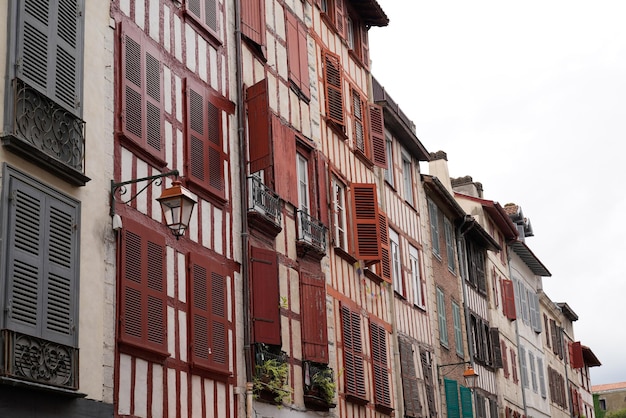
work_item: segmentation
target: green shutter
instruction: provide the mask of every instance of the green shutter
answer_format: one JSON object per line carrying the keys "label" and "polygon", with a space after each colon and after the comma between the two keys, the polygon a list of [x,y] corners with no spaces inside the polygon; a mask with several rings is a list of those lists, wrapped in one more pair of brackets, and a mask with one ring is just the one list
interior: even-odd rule
{"label": "green shutter", "polygon": [[460,418],[459,400],[458,395],[457,385],[457,381],[449,379],[444,379],[444,384],[446,400],[447,416],[449,418]]}
{"label": "green shutter", "polygon": [[472,418],[473,416],[472,401],[472,397],[471,390],[464,386],[459,386],[461,402],[462,414],[462,418]]}

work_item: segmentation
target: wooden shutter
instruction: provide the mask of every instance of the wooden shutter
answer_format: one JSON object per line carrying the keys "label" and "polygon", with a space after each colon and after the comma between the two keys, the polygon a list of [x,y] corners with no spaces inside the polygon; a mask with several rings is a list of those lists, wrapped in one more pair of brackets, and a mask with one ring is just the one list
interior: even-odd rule
{"label": "wooden shutter", "polygon": [[444,378],[444,384],[446,401],[447,417],[450,418],[459,418],[461,417],[460,413],[458,391],[458,386],[457,381],[449,379]]}
{"label": "wooden shutter", "polygon": [[413,344],[407,339],[399,336],[399,345],[401,366],[402,386],[405,412],[404,410],[404,417],[418,418],[422,416],[422,406],[419,397],[418,383],[413,352]]}
{"label": "wooden shutter", "polygon": [[432,366],[431,359],[433,354],[429,352],[422,348],[420,350],[420,356],[426,394],[427,403],[430,417],[437,417],[435,396],[434,389],[434,383]]}
{"label": "wooden shutter", "polygon": [[503,308],[505,316],[510,320],[516,320],[516,311],[514,290],[513,281],[504,279],[501,283],[502,283],[503,293],[502,291]]}
{"label": "wooden shutter", "polygon": [[194,365],[225,373],[229,373],[229,349],[231,345],[229,341],[229,334],[230,324],[228,320],[227,301],[227,285],[226,276],[223,272],[220,264],[194,253],[189,253],[189,277],[190,285],[188,286],[190,307],[189,322],[191,344],[190,345],[191,359]]}
{"label": "wooden shutter", "polygon": [[282,124],[277,116],[272,116],[272,129],[274,164],[274,171],[275,191],[279,194],[282,199],[289,202],[298,208],[298,192],[296,162],[296,142],[294,130],[289,127]]}
{"label": "wooden shutter", "polygon": [[502,358],[503,368],[504,378],[508,378],[510,374],[509,372],[508,355],[506,344],[504,340],[501,340],[501,354]]}
{"label": "wooden shutter", "polygon": [[380,230],[380,221],[379,217],[377,196],[375,184],[357,183],[352,184],[352,205],[354,228],[356,247],[356,258],[365,261],[377,261],[381,260]]}
{"label": "wooden shutter", "polygon": [[[380,239],[381,257],[380,266],[381,270],[380,274],[382,279],[389,283],[392,283],[391,270],[391,262],[390,253],[389,234],[388,220],[386,216],[383,212],[379,211],[379,223],[380,233],[379,235]],[[419,286],[421,283],[414,283],[414,286]],[[422,304],[422,301],[414,301],[418,304]]]}
{"label": "wooden shutter", "polygon": [[386,144],[384,130],[384,124],[383,111],[381,107],[375,104],[369,104],[369,132],[373,150],[372,159],[375,165],[383,168],[387,168]]}
{"label": "wooden shutter", "polygon": [[375,404],[387,407],[391,407],[391,401],[389,383],[390,370],[387,366],[387,354],[386,331],[384,327],[370,321],[370,335],[374,384],[374,394]]}
{"label": "wooden shutter", "polygon": [[265,19],[264,0],[241,0],[241,24],[242,34],[260,46],[264,46],[265,42]]}
{"label": "wooden shutter", "polygon": [[361,337],[361,319],[359,313],[352,311],[343,305],[341,308],[342,332],[344,357],[344,391],[347,396],[363,400],[366,399],[364,368],[363,349]]}
{"label": "wooden shutter", "polygon": [[76,346],[78,274],[78,232],[77,223],[80,218],[78,203],[66,199],[11,176],[8,183],[10,203],[8,207],[9,214],[7,239],[9,243],[7,259],[7,293],[8,306],[6,327],[12,330],[69,346]]}
{"label": "wooden shutter", "polygon": [[248,109],[248,145],[250,169],[250,173],[254,173],[267,168],[272,164],[271,141],[272,130],[270,123],[270,112],[268,94],[267,87],[268,89],[267,78],[262,80],[251,86],[246,91],[246,98]]}
{"label": "wooden shutter", "polygon": [[459,388],[461,403],[462,418],[472,418],[473,416],[472,397],[471,390],[466,387],[461,385]]}
{"label": "wooden shutter", "polygon": [[369,55],[368,32],[368,27],[358,20],[355,24],[358,24],[360,28],[360,37],[359,41],[361,49],[360,54],[361,52],[361,61],[365,68],[369,68]]}
{"label": "wooden shutter", "polygon": [[164,130],[162,58],[159,50],[151,39],[141,32],[139,28],[129,23],[125,23],[122,28],[121,41],[121,66],[122,76],[121,89],[122,107],[121,111],[122,131],[124,135],[151,154],[162,160],[164,159]]}
{"label": "wooden shutter", "polygon": [[185,5],[185,11],[191,15],[194,19],[204,27],[208,29],[215,34],[217,33],[217,0],[186,0]]}
{"label": "wooden shutter", "polygon": [[285,11],[286,15],[287,44],[288,60],[289,77],[295,86],[301,91],[304,96],[309,97],[310,95],[308,59],[307,30],[305,26],[298,22],[297,18],[291,12]]}
{"label": "wooden shutter", "polygon": [[325,284],[323,275],[315,275],[301,271],[300,290],[302,325],[303,359],[313,361],[319,363],[327,364],[329,360],[328,355],[328,345]]}
{"label": "wooden shutter", "polygon": [[516,354],[513,348],[508,349],[510,350],[511,363],[512,377],[514,383],[518,383],[517,364]]}
{"label": "wooden shutter", "polygon": [[546,314],[545,313],[543,314],[544,326],[545,336],[546,340],[546,344],[548,348],[551,348],[551,341],[550,326],[548,318]]}
{"label": "wooden shutter", "polygon": [[84,0],[51,0],[44,2],[37,0],[24,0],[17,3],[18,8],[17,73],[19,78],[75,115],[82,116],[82,87],[84,20]]}
{"label": "wooden shutter", "polygon": [[559,351],[558,347],[559,343],[559,339],[557,333],[558,330],[554,319],[550,319],[550,325],[552,344],[552,349],[553,353],[558,355]]}
{"label": "wooden shutter", "polygon": [[187,102],[186,123],[187,130],[186,139],[186,158],[187,170],[190,180],[220,198],[225,199],[225,187],[224,168],[226,157],[223,151],[221,119],[222,109],[218,108],[219,102],[214,99],[211,91],[188,77],[186,83]]}
{"label": "wooden shutter", "polygon": [[495,368],[503,368],[503,362],[502,353],[500,347],[500,336],[498,328],[490,328],[490,334],[491,352],[493,357],[492,360],[492,366]]}
{"label": "wooden shutter", "polygon": [[334,0],[335,12],[335,20],[334,22],[339,35],[345,38],[346,37],[345,30],[346,25],[345,20],[346,16],[346,12],[344,4],[344,0]]}
{"label": "wooden shutter", "polygon": [[329,223],[328,185],[328,172],[326,158],[322,152],[318,150],[315,154],[317,176],[314,176],[317,183],[316,190],[318,194],[317,197],[319,220],[328,227]]}
{"label": "wooden shutter", "polygon": [[124,219],[124,228],[122,240],[121,275],[121,320],[120,339],[124,342],[161,353],[167,355],[167,331],[165,277],[165,238],[154,230],[129,219]]}
{"label": "wooden shutter", "polygon": [[570,363],[573,368],[579,369],[584,367],[584,361],[583,357],[582,346],[580,342],[572,342],[571,345],[571,350]]}
{"label": "wooden shutter", "polygon": [[252,316],[253,324],[254,342],[277,345],[281,345],[279,301],[279,281],[277,260],[277,256],[274,251],[255,247],[251,247],[251,256]]}
{"label": "wooden shutter", "polygon": [[326,91],[326,118],[340,126],[344,126],[344,112],[343,89],[342,77],[340,61],[338,56],[327,51],[323,53],[324,77],[324,83]]}
{"label": "wooden shutter", "polygon": [[532,320],[533,328],[536,333],[541,333],[542,331],[541,313],[540,308],[540,304],[538,296],[536,292],[531,292],[530,298],[532,301],[533,308],[531,312],[533,316]]}

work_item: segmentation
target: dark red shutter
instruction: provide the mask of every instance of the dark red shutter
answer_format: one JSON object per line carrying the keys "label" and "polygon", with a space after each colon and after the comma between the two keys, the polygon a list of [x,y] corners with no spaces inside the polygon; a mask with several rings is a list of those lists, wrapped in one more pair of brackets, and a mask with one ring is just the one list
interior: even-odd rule
{"label": "dark red shutter", "polygon": [[270,124],[270,112],[267,85],[267,79],[263,79],[246,90],[246,98],[248,109],[248,128],[250,173],[254,173],[267,168],[271,165],[272,161],[271,156],[271,136],[272,130]]}
{"label": "dark red shutter", "polygon": [[548,318],[546,314],[544,312],[543,316],[544,322],[544,329],[546,340],[546,344],[548,348],[552,348],[551,347],[550,328]]}
{"label": "dark red shutter", "polygon": [[380,106],[373,104],[369,104],[369,129],[373,153],[373,161],[375,165],[383,168],[387,168],[386,144],[385,140],[384,127],[383,111]]}
{"label": "dark red shutter", "polygon": [[324,225],[328,226],[329,224],[328,186],[328,172],[326,164],[326,158],[322,152],[318,151],[315,154],[317,172],[315,177],[317,180],[318,204],[319,204],[319,219]]}
{"label": "dark red shutter", "polygon": [[508,378],[510,374],[509,373],[508,356],[506,344],[504,340],[501,340],[501,350],[503,367],[503,371],[505,378]]}
{"label": "dark red shutter", "polygon": [[253,322],[254,342],[277,345],[281,345],[279,301],[279,282],[277,260],[277,256],[274,251],[255,247],[251,247],[251,260],[252,312]]}
{"label": "dark red shutter", "polygon": [[326,312],[326,297],[324,276],[322,274],[316,275],[305,272],[301,272],[300,290],[301,304],[302,325],[303,359],[325,364],[329,362],[328,353],[327,319]]}
{"label": "dark red shutter", "polygon": [[361,60],[363,64],[366,68],[369,68],[369,54],[368,33],[368,29],[366,25],[359,23],[360,27],[360,38],[361,56]]}
{"label": "dark red shutter", "polygon": [[377,261],[381,260],[380,230],[380,223],[377,200],[376,184],[358,184],[356,183],[352,185],[352,201],[353,217],[356,245],[355,258],[366,261]]}
{"label": "dark red shutter", "polygon": [[298,28],[298,35],[300,76],[300,90],[306,97],[310,97],[310,79],[309,75],[308,52],[308,44],[307,39],[308,35],[308,31],[305,25],[299,23]]}
{"label": "dark red shutter", "polygon": [[121,319],[120,340],[137,346],[155,351],[162,354],[167,354],[167,337],[165,274],[165,238],[157,232],[129,219],[124,219],[124,228],[122,240],[122,250],[121,270],[122,274],[121,293]]}
{"label": "dark red shutter", "polygon": [[229,373],[229,334],[230,324],[228,320],[227,303],[227,286],[226,277],[222,271],[222,265],[194,253],[189,253],[189,292],[190,310],[189,319],[190,323],[191,359],[194,365],[225,373]]}
{"label": "dark red shutter", "polygon": [[298,88],[301,88],[302,82],[300,72],[300,50],[298,21],[295,16],[289,11],[285,11],[286,17],[286,30],[288,62],[289,77]]}
{"label": "dark red shutter", "polygon": [[571,353],[570,362],[573,368],[579,369],[584,367],[584,361],[583,356],[582,347],[580,342],[572,342],[571,345]]}
{"label": "dark red shutter", "polygon": [[326,117],[337,124],[343,126],[344,122],[343,93],[342,77],[339,57],[329,52],[324,52],[323,56],[324,74],[324,81],[326,92]]}
{"label": "dark red shutter", "polygon": [[265,13],[264,8],[264,0],[241,0],[241,24],[242,34],[262,47],[265,43],[265,21],[264,17]]}
{"label": "dark red shutter", "polygon": [[346,396],[361,399],[366,399],[364,368],[363,349],[361,337],[361,319],[359,314],[350,310],[346,306],[341,306],[342,331],[344,358],[344,389]]}
{"label": "dark red shutter", "polygon": [[345,14],[344,0],[334,0],[335,12],[335,22],[336,28],[340,36],[346,38],[345,29]]}
{"label": "dark red shutter", "polygon": [[503,291],[502,295],[503,303],[503,307],[504,313],[507,318],[511,320],[516,320],[516,312],[515,301],[513,281],[504,279],[502,282]]}
{"label": "dark red shutter", "polygon": [[384,327],[370,321],[370,330],[371,352],[372,363],[374,383],[374,394],[375,404],[387,407],[391,407],[391,401],[389,385],[389,380],[390,372],[387,366],[387,354],[386,331]]}
{"label": "dark red shutter", "polygon": [[121,114],[121,129],[124,136],[137,144],[149,153],[162,160],[165,154],[164,143],[163,81],[162,58],[159,50],[152,41],[135,26],[131,24],[124,24],[122,28],[121,41],[121,69],[122,73],[121,92],[122,105]]}
{"label": "dark red shutter", "polygon": [[298,194],[296,164],[296,147],[295,132],[289,127],[281,124],[277,116],[272,116],[272,130],[274,161],[274,169],[275,191],[279,194],[282,199],[289,202],[298,208]]}
{"label": "dark red shutter", "polygon": [[[388,230],[389,232],[388,224],[388,220],[385,214],[379,211],[380,237],[381,258],[380,265],[381,270],[380,274],[382,279],[390,283],[392,282],[391,271],[390,246],[389,241]],[[421,303],[421,300],[416,302]]]}
{"label": "dark red shutter", "polygon": [[186,0],[185,5],[185,11],[191,15],[194,19],[204,27],[215,33],[217,32],[217,0]]}

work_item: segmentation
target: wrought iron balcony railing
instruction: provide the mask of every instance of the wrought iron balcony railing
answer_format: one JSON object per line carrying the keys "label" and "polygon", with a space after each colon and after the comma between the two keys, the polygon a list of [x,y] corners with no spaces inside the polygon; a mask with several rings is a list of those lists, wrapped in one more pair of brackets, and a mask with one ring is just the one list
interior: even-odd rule
{"label": "wrought iron balcony railing", "polygon": [[305,243],[314,247],[321,253],[326,253],[327,247],[327,228],[318,220],[309,215],[307,212],[301,210],[297,210],[298,235],[297,240]]}
{"label": "wrought iron balcony railing", "polygon": [[281,208],[282,206],[280,197],[260,181],[257,177],[252,176],[248,177],[249,187],[249,205],[248,210],[257,212],[265,216],[265,217],[276,225],[280,225],[282,218],[282,213]]}
{"label": "wrought iron balcony railing", "polygon": [[13,151],[28,159],[43,163],[44,168],[51,170],[72,183],[83,186],[89,179],[84,176],[85,141],[85,122],[75,115],[56,103],[48,97],[16,78],[13,82],[12,102],[12,115],[10,131],[3,138],[3,143]]}
{"label": "wrought iron balcony railing", "polygon": [[0,372],[4,376],[51,386],[61,387],[67,389],[78,389],[78,350],[67,346],[5,329],[2,333],[2,368]]}

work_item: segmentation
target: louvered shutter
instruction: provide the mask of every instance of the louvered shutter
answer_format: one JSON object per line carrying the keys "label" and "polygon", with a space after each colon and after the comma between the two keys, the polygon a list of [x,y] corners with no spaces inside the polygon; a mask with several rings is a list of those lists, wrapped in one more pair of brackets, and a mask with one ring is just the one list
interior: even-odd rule
{"label": "louvered shutter", "polygon": [[450,418],[459,418],[461,417],[460,413],[458,391],[458,386],[457,381],[449,379],[444,378],[444,385],[446,401],[447,417]]}
{"label": "louvered shutter", "polygon": [[331,121],[341,126],[344,126],[344,110],[342,76],[339,57],[329,52],[324,52],[323,56],[324,74],[324,83],[326,91],[326,117]]}
{"label": "louvered shutter", "polygon": [[317,176],[315,176],[317,183],[316,190],[318,194],[318,205],[319,219],[324,226],[329,226],[329,215],[328,192],[328,172],[326,158],[322,152],[318,151],[315,154]]}
{"label": "louvered shutter", "polygon": [[502,358],[503,368],[504,378],[508,378],[510,374],[509,374],[508,353],[505,341],[501,339],[501,354]]}
{"label": "louvered shutter", "polygon": [[370,321],[370,337],[372,357],[372,363],[374,382],[374,394],[375,404],[387,407],[391,407],[391,401],[389,383],[389,377],[390,373],[387,364],[387,353],[386,332],[385,328]]}
{"label": "louvered shutter", "polygon": [[17,51],[17,73],[19,78],[75,115],[80,117],[82,113],[82,87],[84,20],[84,0],[79,0],[23,0],[18,2],[19,12]]}
{"label": "louvered shutter", "polygon": [[122,240],[122,255],[121,270],[122,274],[121,289],[121,320],[120,339],[124,342],[163,354],[167,354],[166,339],[167,332],[165,278],[165,238],[154,230],[128,219],[124,219],[124,228]]}
{"label": "louvered shutter", "polygon": [[121,55],[122,63],[121,67],[122,75],[121,79],[122,115],[122,132],[128,138],[157,158],[164,159],[164,130],[162,58],[159,50],[150,39],[131,23],[125,23],[122,28],[121,41],[122,47]]}
{"label": "louvered shutter", "polygon": [[472,397],[471,390],[464,386],[460,385],[459,388],[461,403],[462,418],[473,418]]}
{"label": "louvered shutter", "polygon": [[366,397],[364,373],[364,368],[363,349],[361,337],[361,320],[360,316],[357,312],[353,312],[345,306],[341,307],[342,330],[344,359],[344,389],[346,396],[364,400]]}
{"label": "louvered shutter", "polygon": [[308,31],[305,25],[299,23],[298,28],[298,43],[300,74],[300,90],[306,98],[310,97],[310,84],[308,52]]}
{"label": "louvered shutter", "polygon": [[308,61],[307,31],[306,27],[298,22],[297,18],[291,13],[286,11],[287,48],[288,58],[289,77],[293,83],[302,93],[306,97],[310,96]]}
{"label": "louvered shutter", "polygon": [[193,16],[196,21],[215,34],[217,33],[217,0],[186,0],[185,10]]}
{"label": "louvered shutter", "polygon": [[542,331],[541,313],[540,308],[540,304],[539,299],[537,293],[532,293],[531,297],[533,301],[534,309],[533,313],[534,315],[533,324],[533,328],[536,333],[541,333]]}
{"label": "louvered shutter", "polygon": [[226,277],[216,263],[194,253],[189,253],[189,271],[190,283],[189,290],[190,312],[189,319],[190,323],[191,341],[190,349],[192,361],[195,365],[226,373],[229,371],[229,324],[227,312],[227,286]]}
{"label": "louvered shutter", "polygon": [[277,260],[277,256],[274,251],[256,247],[251,247],[251,256],[252,314],[254,338],[254,342],[277,345],[281,345],[279,301],[279,282]]}
{"label": "louvered shutter", "polygon": [[361,56],[361,60],[365,68],[369,68],[369,54],[368,33],[368,29],[366,25],[359,23],[360,27],[360,38]]}
{"label": "louvered shutter", "polygon": [[573,368],[579,369],[584,367],[584,361],[583,357],[582,346],[580,342],[572,342],[571,345],[571,350],[570,363]]}
{"label": "louvered shutter", "polygon": [[550,325],[551,335],[552,345],[552,349],[553,353],[558,355],[558,345],[559,341],[557,333],[557,328],[556,323],[554,319],[549,319]]}
{"label": "louvered shutter", "polygon": [[373,153],[372,158],[375,165],[383,168],[387,168],[386,142],[385,140],[383,111],[381,107],[374,104],[369,104],[369,130]]}
{"label": "louvered shutter", "polygon": [[380,224],[376,186],[375,184],[355,183],[352,186],[352,207],[356,246],[356,258],[365,261],[377,261],[381,260],[380,230]]}
{"label": "louvered shutter", "polygon": [[511,320],[516,320],[516,315],[515,294],[514,292],[513,281],[504,279],[502,282],[503,291],[502,295],[503,303],[504,313],[507,318]]}
{"label": "louvered shutter", "polygon": [[422,406],[419,397],[419,393],[417,377],[413,353],[413,346],[409,340],[399,336],[399,344],[401,367],[402,385],[405,413],[405,417],[417,418],[422,416]]}
{"label": "louvered shutter", "polygon": [[490,332],[491,351],[493,358],[493,362],[492,364],[494,368],[503,368],[503,360],[502,353],[500,347],[500,336],[498,328],[490,328],[489,332]]}
{"label": "louvered shutter", "polygon": [[420,356],[422,367],[424,382],[426,393],[427,403],[430,417],[437,417],[435,397],[433,379],[432,363],[431,362],[432,354],[424,349],[420,349]]}
{"label": "louvered shutter", "polygon": [[265,43],[265,19],[264,0],[241,0],[241,27],[243,35],[244,35],[252,41],[262,47]]}
{"label": "louvered shutter", "polygon": [[334,0],[335,12],[335,22],[336,28],[340,36],[346,38],[345,29],[346,25],[345,23],[346,13],[344,4],[344,0]]}
{"label": "louvered shutter", "polygon": [[[380,274],[382,279],[389,283],[392,283],[391,270],[391,260],[390,256],[389,231],[387,215],[379,211],[379,218],[381,257],[380,266],[381,270]],[[415,304],[420,304],[423,302],[415,300]],[[414,283],[413,286],[419,286],[421,283]]]}
{"label": "louvered shutter", "polygon": [[26,334],[69,346],[76,346],[77,307],[76,300],[78,289],[78,234],[77,223],[80,217],[78,203],[59,198],[19,179],[11,177],[9,185],[9,202],[8,239],[7,274],[7,299],[9,303],[7,319],[7,328]]}
{"label": "louvered shutter", "polygon": [[302,326],[303,356],[305,360],[313,361],[319,363],[327,364],[329,360],[328,355],[328,345],[325,284],[323,275],[315,275],[301,271],[300,290]]}
{"label": "louvered shutter", "polygon": [[267,79],[264,79],[246,89],[246,98],[248,109],[248,144],[250,164],[250,173],[254,173],[267,168],[272,164],[271,145],[271,138],[272,130],[270,124],[270,112],[267,88]]}
{"label": "louvered shutter", "polygon": [[546,342],[547,348],[551,348],[551,344],[550,327],[549,321],[547,316],[544,312],[543,316],[545,333]]}

